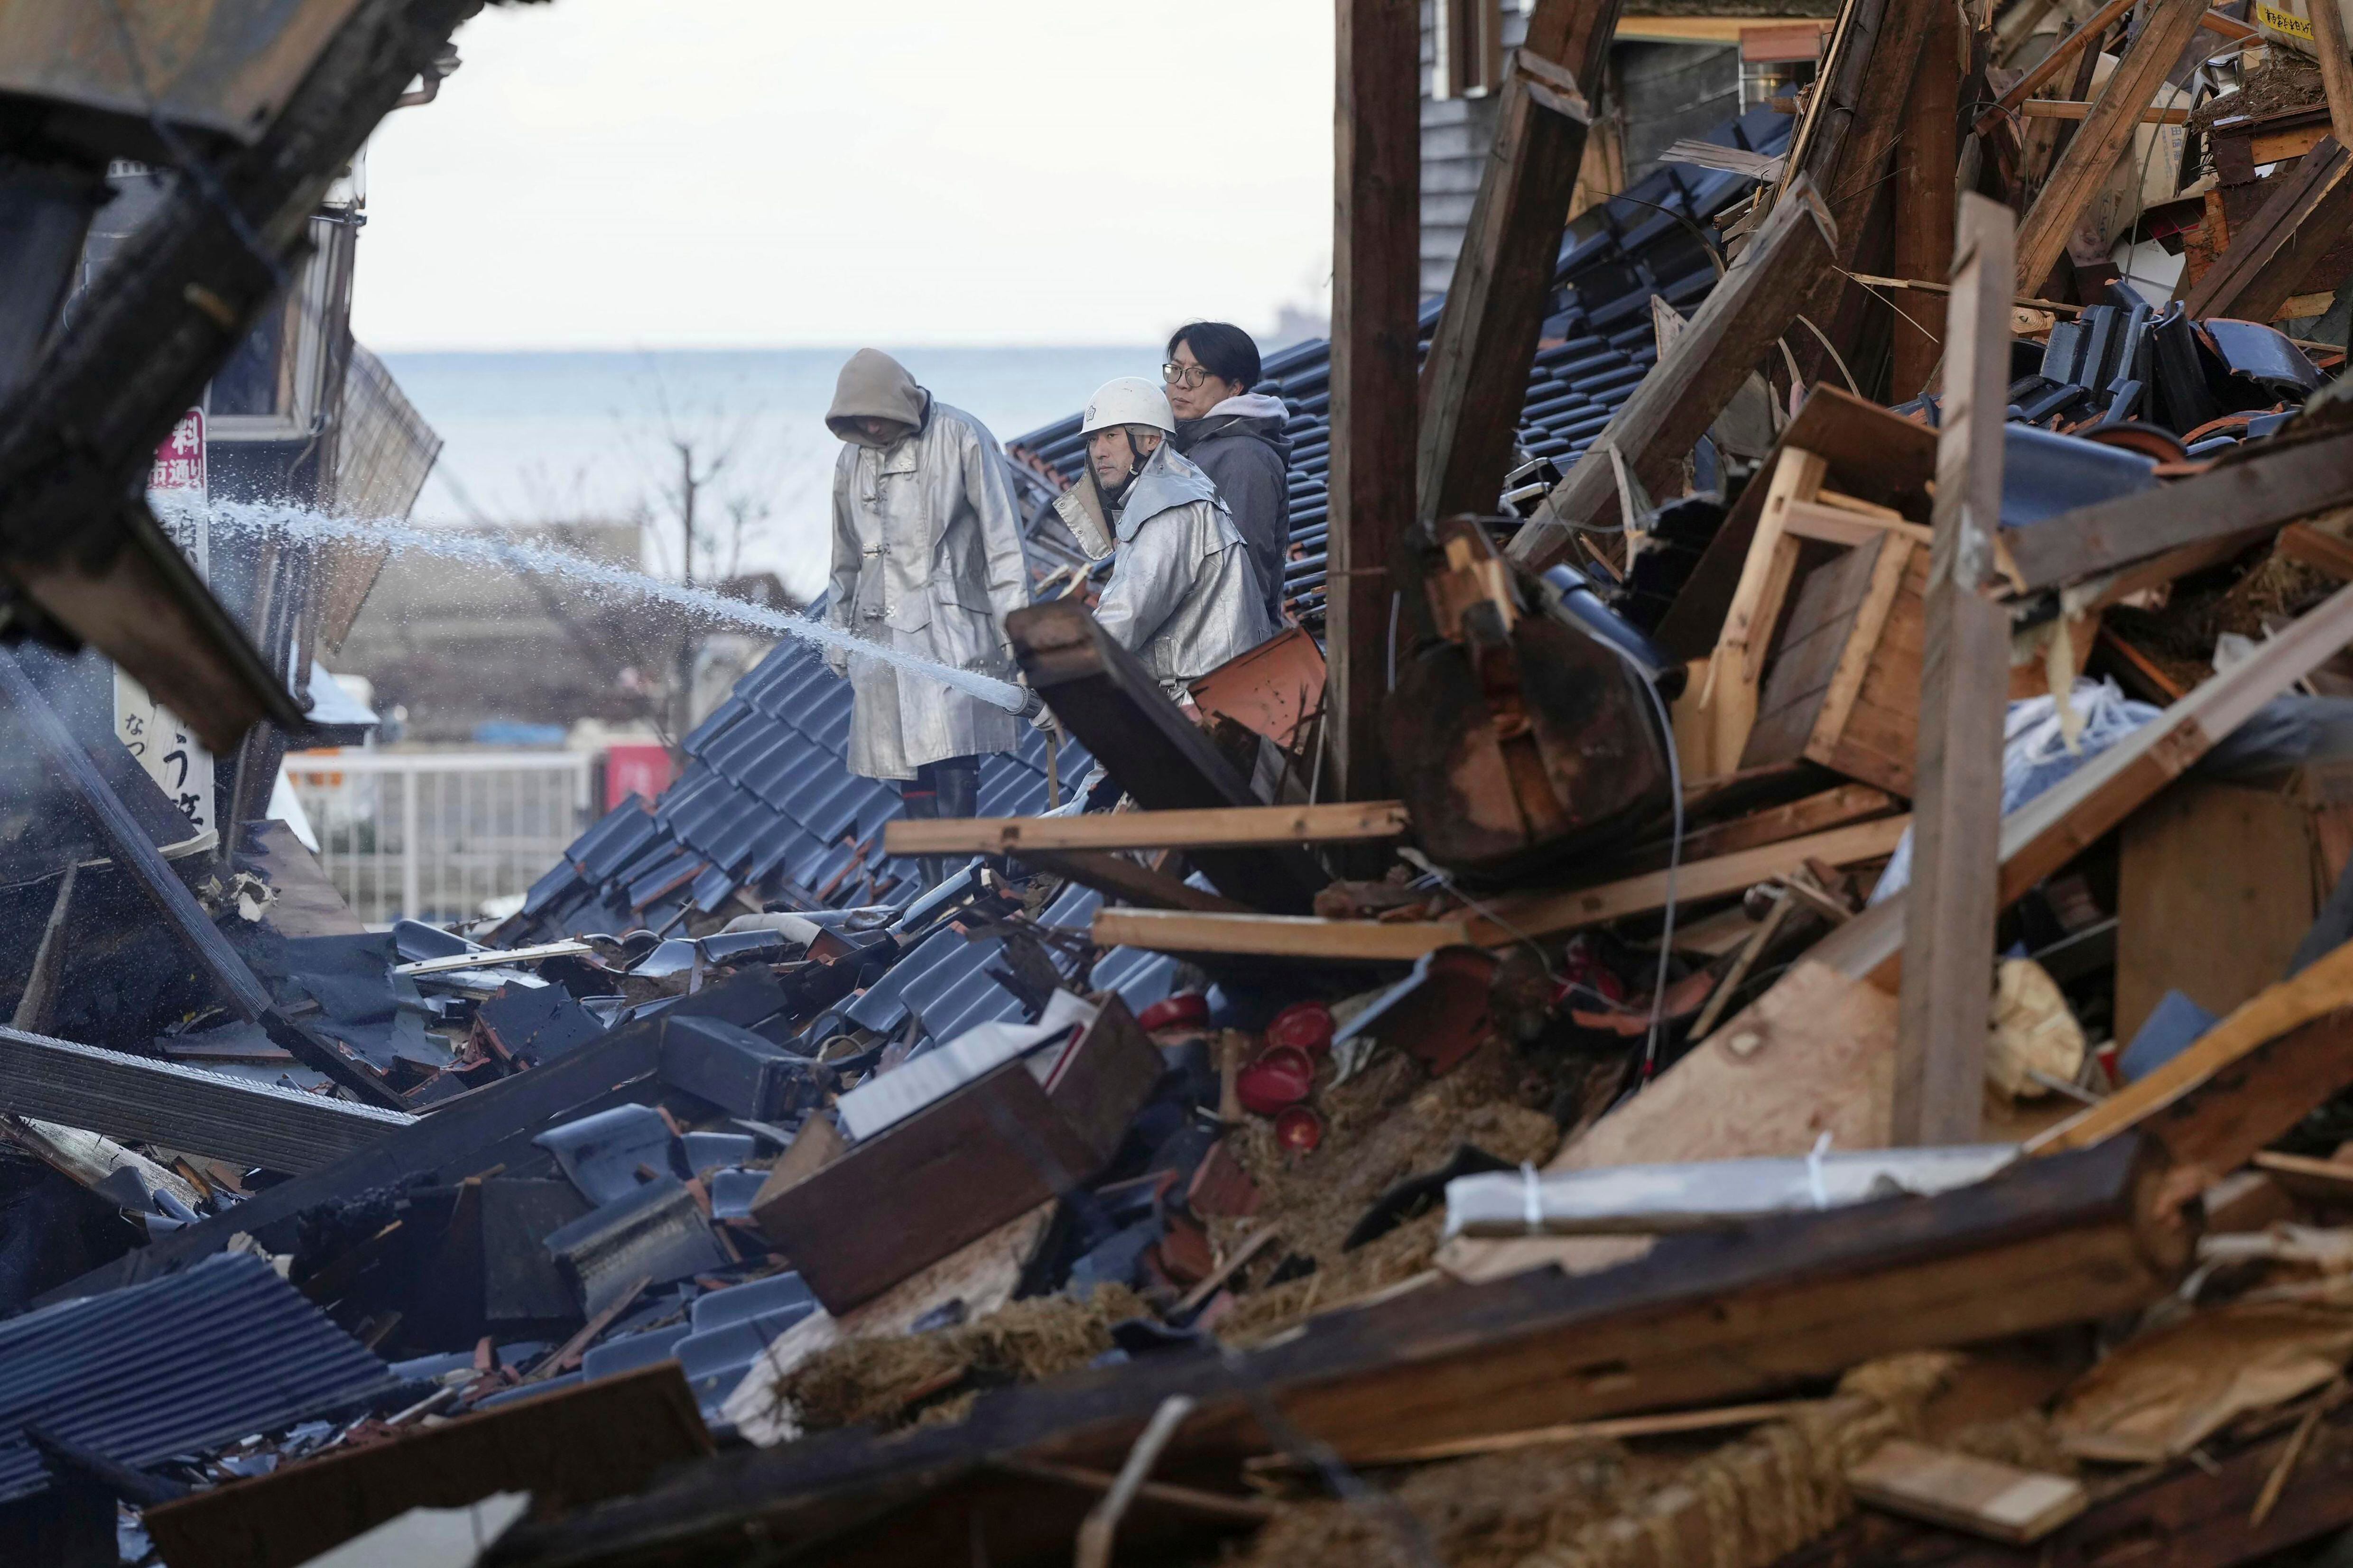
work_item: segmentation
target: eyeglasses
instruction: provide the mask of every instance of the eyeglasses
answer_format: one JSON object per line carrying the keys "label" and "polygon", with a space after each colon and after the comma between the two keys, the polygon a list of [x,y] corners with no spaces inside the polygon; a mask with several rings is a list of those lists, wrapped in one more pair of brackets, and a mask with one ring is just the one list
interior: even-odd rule
{"label": "eyeglasses", "polygon": [[1187,365],[1173,361],[1163,363],[1162,369],[1164,383],[1168,385],[1196,388],[1213,377],[1206,367],[1198,364]]}

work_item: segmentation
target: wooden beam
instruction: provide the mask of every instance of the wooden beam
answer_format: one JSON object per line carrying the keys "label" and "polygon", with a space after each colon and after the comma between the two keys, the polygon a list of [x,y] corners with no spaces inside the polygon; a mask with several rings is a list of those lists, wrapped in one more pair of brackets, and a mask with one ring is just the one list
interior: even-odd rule
{"label": "wooden beam", "polygon": [[[1026,675],[1066,728],[1104,765],[1117,784],[1148,811],[1257,805],[1248,785],[1136,659],[1104,631],[1080,602],[1059,600],[1030,605],[1006,617],[1006,632]],[[1304,910],[1328,879],[1307,853],[1291,846],[1198,850],[1192,860],[1223,893],[1252,907],[1283,911]]]}
{"label": "wooden beam", "polygon": [[2016,293],[2035,293],[2060,260],[2075,228],[2177,61],[2199,28],[2206,10],[2204,0],[2150,0],[2141,26],[2019,226],[2016,237]]}
{"label": "wooden beam", "polygon": [[2335,142],[2353,148],[2353,58],[2348,58],[2348,45],[2341,12],[2320,13],[2328,8],[2317,5],[2310,6],[2310,21]]}
{"label": "wooden beam", "polygon": [[[2353,1077],[2353,949],[2350,942],[2245,1002],[2171,1060],[2026,1143],[2029,1153],[2043,1154],[2084,1148],[2128,1131],[2146,1129],[2167,1144],[2179,1163],[2200,1164],[2219,1177],[2235,1168]],[[2217,1115],[2225,1097],[2237,1115]]]}
{"label": "wooden beam", "polygon": [[[2024,118],[2080,121],[2089,117],[2094,105],[2079,100],[2036,99],[2019,104],[2018,112]],[[2140,124],[2188,124],[2190,111],[2185,108],[2151,107],[2141,110]]]}
{"label": "wooden beam", "polygon": [[[2001,820],[2000,902],[2005,907],[2074,858],[2256,712],[2353,640],[2353,587],[2347,587],[2307,613],[2241,663],[2211,678],[2153,720]],[[1910,889],[1863,912],[1817,944],[1808,956],[1853,978],[1870,977],[1883,989],[1895,990],[1905,940]]]}
{"label": "wooden beam", "polygon": [[2263,203],[2249,219],[2232,227],[2225,250],[2188,291],[2185,310],[2193,320],[2221,316],[2261,321],[2272,321],[2353,220],[2353,153],[2334,137],[2323,137],[2292,171],[2274,177]]}
{"label": "wooden beam", "polygon": [[1346,797],[1366,800],[1385,793],[1377,707],[1387,688],[1392,584],[1387,573],[1414,517],[1419,313],[1419,7],[1414,0],[1336,0],[1334,280],[1330,380],[1330,505],[1327,649],[1333,759]]}
{"label": "wooden beam", "polygon": [[1720,857],[1894,813],[1902,804],[1889,793],[1863,784],[1847,782],[1824,792],[1687,833],[1683,842],[1683,859],[1686,864],[1704,862]]}
{"label": "wooden beam", "polygon": [[[1948,4],[1932,7],[1913,90],[1905,100],[1902,137],[1895,152],[1894,268],[1901,275],[1917,277],[1946,276],[1952,268],[1955,240],[1955,192],[1958,155],[1959,93],[1968,65],[1958,5]],[[1934,296],[1912,301],[1893,321],[1893,398],[1899,402],[1928,388],[1945,350],[1945,305]]]}
{"label": "wooden beam", "polygon": [[321,1167],[414,1123],[412,1115],[236,1079],[201,1069],[46,1037],[13,1028],[0,1028],[0,1109],[121,1139],[146,1142],[297,1175]]}
{"label": "wooden beam", "polygon": [[[967,1453],[1012,1454],[1100,1469],[1115,1469],[1167,1394],[1187,1393],[1201,1402],[1166,1452],[1170,1474],[1209,1476],[1279,1447],[1258,1416],[1279,1408],[1285,1425],[1351,1458],[1498,1432],[1762,1396],[1899,1350],[1957,1346],[2097,1319],[2159,1299],[2187,1267],[2189,1236],[2166,1232],[2145,1212],[2149,1170],[2123,1150],[2104,1148],[2055,1162],[2030,1162],[1979,1184],[1931,1197],[1764,1220],[1734,1235],[1672,1239],[1630,1265],[1577,1279],[1546,1268],[1474,1287],[1433,1286],[1311,1322],[1302,1332],[1216,1367],[1183,1358],[1145,1359],[986,1394],[987,1421],[782,1446],[533,1530],[507,1557],[546,1563],[664,1552],[684,1562],[750,1538],[792,1543],[795,1508],[952,1469]],[[920,1498],[901,1493],[912,1529],[923,1522]],[[928,1554],[887,1560],[938,1562],[942,1535]]]}
{"label": "wooden beam", "polygon": [[103,779],[97,767],[12,655],[0,650],[0,711],[13,712],[51,773],[62,780],[105,837],[118,865],[128,874],[206,975],[219,997],[242,1020],[261,1025],[272,1041],[372,1102],[397,1109],[401,1100],[367,1062],[335,1044],[311,1036],[285,1016],[258,977],[237,952]]}
{"label": "wooden beam", "polygon": [[1606,525],[1619,515],[1618,488],[1609,453],[1613,447],[1653,495],[1669,496],[1675,470],[1774,342],[1789,328],[1802,294],[1835,258],[1839,236],[1820,195],[1802,176],[1783,196],[1732,269],[1715,285],[1665,357],[1649,373],[1575,467],[1512,540],[1509,553],[1526,569],[1543,570],[1567,555],[1575,525]]}
{"label": "wooden beam", "polygon": [[1423,520],[1495,510],[1556,267],[1563,219],[1577,184],[1590,115],[1579,85],[1597,82],[1622,0],[1539,0],[1497,103],[1492,144],[1420,380],[1416,514]]}
{"label": "wooden beam", "polygon": [[1974,128],[1979,135],[1989,134],[2007,113],[2020,109],[2039,89],[2052,79],[2090,43],[2099,38],[2133,7],[2136,0],[2106,0],[2100,9],[2054,45],[2051,52],[2029,69],[1978,118]]}
{"label": "wooden beam", "polygon": [[1670,891],[1680,905],[1739,892],[1757,883],[1800,869],[1810,857],[1837,867],[1891,855],[1913,817],[1902,816],[1852,825],[1680,866],[1671,877],[1662,869],[1582,889],[1556,892],[1518,892],[1482,901],[1482,909],[1493,912],[1471,922],[1482,945],[1499,945],[1524,936],[1544,936],[1665,909]]}
{"label": "wooden beam", "polygon": [[41,1032],[47,1030],[63,972],[69,915],[79,868],[70,863],[62,876],[30,966],[26,983],[14,1010],[12,1024],[15,1028]]}
{"label": "wooden beam", "polygon": [[1892,1134],[1897,1146],[1969,1143],[1978,1141],[1989,1016],[2010,641],[2008,611],[1979,591],[1992,572],[1992,538],[2001,513],[2005,394],[2009,380],[2012,216],[2008,208],[1971,193],[1961,196],[1935,496],[1916,752],[1913,869],[1900,1007]]}
{"label": "wooden beam", "polygon": [[1116,853],[1080,850],[1044,851],[1029,848],[1021,853],[1024,863],[1040,871],[1068,879],[1096,890],[1145,907],[1237,914],[1256,913],[1247,906],[1198,888]]}
{"label": "wooden beam", "polygon": [[2353,541],[2297,522],[2282,531],[2275,545],[2276,553],[2321,571],[2341,582],[2353,582]]}
{"label": "wooden beam", "polygon": [[892,856],[1012,855],[1037,850],[1181,849],[1394,840],[1409,831],[1406,810],[1401,802],[1379,802],[1138,811],[1067,816],[899,820],[885,826],[885,851]]}
{"label": "wooden beam", "polygon": [[1440,947],[1472,944],[1472,926],[1466,921],[1391,922],[1263,915],[1211,914],[1179,910],[1104,908],[1092,917],[1092,941],[1102,948],[1125,946],[1163,952],[1258,956],[1335,962],[1409,963]]}
{"label": "wooden beam", "polygon": [[2274,447],[2252,449],[2244,458],[2162,488],[2076,509],[2029,527],[2001,530],[1998,539],[2002,574],[2019,594],[2033,594],[2076,584],[2182,547],[2237,535],[2252,540],[2258,534],[2353,503],[2353,431],[2342,431]]}

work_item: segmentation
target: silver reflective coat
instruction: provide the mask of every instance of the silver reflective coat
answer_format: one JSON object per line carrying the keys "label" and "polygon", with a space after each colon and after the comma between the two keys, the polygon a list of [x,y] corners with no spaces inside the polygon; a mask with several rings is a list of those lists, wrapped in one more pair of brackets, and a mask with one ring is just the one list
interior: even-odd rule
{"label": "silver reflective coat", "polygon": [[[984,426],[969,415],[927,397],[921,426],[886,447],[846,443],[837,464],[833,490],[833,548],[827,619],[862,638],[1009,681],[1017,672],[1002,627],[1005,616],[1028,605],[1030,579],[1002,449]],[[852,773],[881,779],[912,779],[918,766],[950,757],[1012,750],[1018,741],[1015,716],[930,679],[873,659],[848,660],[856,701],[847,759]]]}
{"label": "silver reflective coat", "polygon": [[1100,623],[1173,694],[1276,634],[1247,548],[1208,476],[1164,440],[1121,498],[1113,517],[1117,541],[1112,574],[1095,613]]}

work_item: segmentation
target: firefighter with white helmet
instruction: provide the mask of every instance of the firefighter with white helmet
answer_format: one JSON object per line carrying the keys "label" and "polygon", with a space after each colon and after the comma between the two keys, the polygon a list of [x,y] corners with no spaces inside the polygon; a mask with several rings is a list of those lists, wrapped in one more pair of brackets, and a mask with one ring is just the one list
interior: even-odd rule
{"label": "firefighter with white helmet", "polygon": [[1091,555],[1114,552],[1113,572],[1096,609],[1097,621],[1174,694],[1275,634],[1248,551],[1211,479],[1174,447],[1175,418],[1162,387],[1141,377],[1120,377],[1103,384],[1088,401],[1081,428],[1088,440],[1088,473],[1057,507]]}

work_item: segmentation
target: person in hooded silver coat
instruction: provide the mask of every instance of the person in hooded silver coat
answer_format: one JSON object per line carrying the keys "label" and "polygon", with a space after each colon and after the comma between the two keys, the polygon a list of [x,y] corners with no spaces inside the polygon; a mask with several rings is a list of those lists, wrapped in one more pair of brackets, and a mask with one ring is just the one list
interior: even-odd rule
{"label": "person in hooded silver coat", "polygon": [[1124,378],[1100,389],[1086,413],[1092,494],[1115,542],[1113,572],[1094,613],[1100,625],[1133,653],[1172,695],[1276,634],[1250,555],[1212,480],[1170,442],[1175,422],[1164,393],[1139,378]]}
{"label": "person in hooded silver coat", "polygon": [[[864,348],[844,364],[827,423],[844,444],[834,477],[832,562],[826,619],[864,640],[1008,681],[1018,674],[1003,627],[1004,616],[1029,604],[1030,584],[1018,514],[1001,448],[980,420],[934,399],[891,356]],[[979,753],[1014,750],[1019,735],[1013,715],[911,669],[837,651],[827,656],[836,674],[849,676],[856,698],[847,761],[856,774],[899,782],[911,816],[971,816],[976,794]]]}

